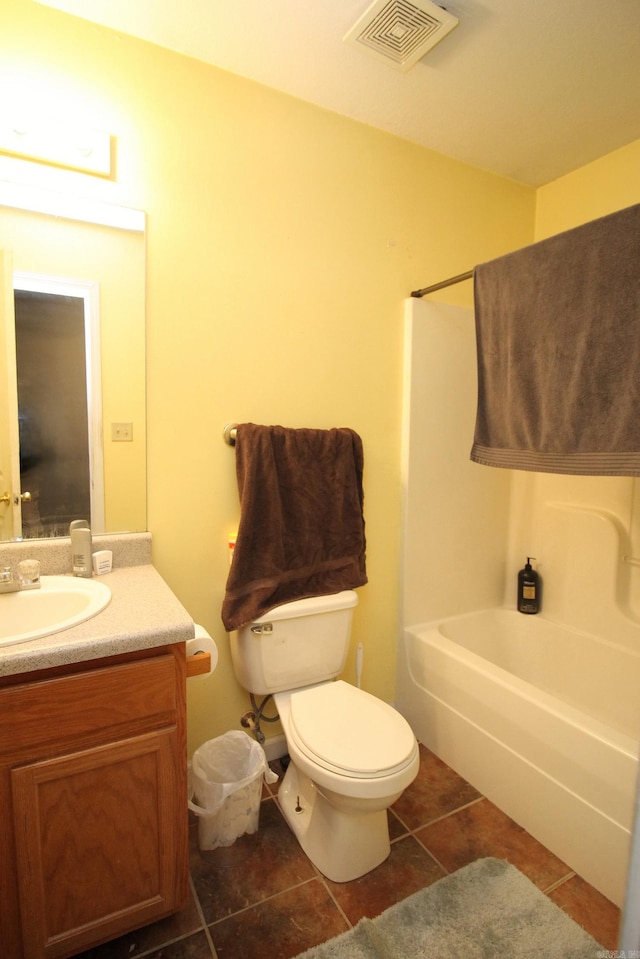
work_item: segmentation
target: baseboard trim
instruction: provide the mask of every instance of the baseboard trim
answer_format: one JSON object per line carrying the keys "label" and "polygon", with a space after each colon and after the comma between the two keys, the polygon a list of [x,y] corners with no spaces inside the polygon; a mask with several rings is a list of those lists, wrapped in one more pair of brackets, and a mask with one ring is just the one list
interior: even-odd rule
{"label": "baseboard trim", "polygon": [[281,734],[266,739],[264,745],[264,749],[267,760],[269,762],[279,759],[288,754],[288,752],[285,735]]}

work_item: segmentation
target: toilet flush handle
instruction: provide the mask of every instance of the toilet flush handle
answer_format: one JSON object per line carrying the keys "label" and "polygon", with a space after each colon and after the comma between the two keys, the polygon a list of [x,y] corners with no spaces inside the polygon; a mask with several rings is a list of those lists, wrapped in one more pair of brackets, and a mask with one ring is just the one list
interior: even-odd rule
{"label": "toilet flush handle", "polygon": [[264,624],[251,626],[251,630],[253,634],[260,635],[271,634],[273,631],[273,625],[270,623],[266,623]]}

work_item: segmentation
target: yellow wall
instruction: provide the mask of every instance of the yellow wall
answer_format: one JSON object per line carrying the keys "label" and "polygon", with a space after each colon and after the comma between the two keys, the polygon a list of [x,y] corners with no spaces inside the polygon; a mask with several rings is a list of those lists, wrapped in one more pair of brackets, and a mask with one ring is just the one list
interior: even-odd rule
{"label": "yellow wall", "polygon": [[538,189],[536,220],[536,239],[539,240],[640,202],[640,139]]}
{"label": "yellow wall", "polygon": [[[111,182],[65,171],[46,171],[52,185],[147,211],[147,260],[148,494],[155,564],[192,616],[212,633],[222,653],[214,676],[189,686],[190,748],[236,725],[248,702],[233,676],[219,613],[227,570],[226,540],[238,516],[233,450],[222,442],[222,429],[229,420],[315,427],[352,426],[364,441],[369,585],[361,590],[352,644],[364,643],[363,686],[384,699],[393,699],[398,598],[400,515],[400,438],[403,301],[410,291],[531,242],[534,234],[535,192],[197,62],[22,0],[3,0],[0,16],[0,93],[34,90],[52,112],[65,105],[117,137],[117,177]],[[23,178],[33,175],[15,160],[11,171]],[[467,301],[471,290],[459,288],[453,296]]]}

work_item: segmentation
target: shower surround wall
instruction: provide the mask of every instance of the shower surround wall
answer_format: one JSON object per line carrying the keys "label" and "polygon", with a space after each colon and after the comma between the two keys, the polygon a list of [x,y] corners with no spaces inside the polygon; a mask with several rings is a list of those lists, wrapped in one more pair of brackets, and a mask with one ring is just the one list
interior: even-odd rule
{"label": "shower surround wall", "polygon": [[465,308],[412,299],[406,305],[403,435],[403,482],[405,502],[403,577],[403,624],[412,624],[502,603],[507,572],[506,553],[509,531],[510,471],[484,468],[469,460],[475,419],[476,397],[476,356],[473,311]]}
{"label": "shower surround wall", "polygon": [[[640,659],[640,568],[628,559],[640,555],[640,508],[634,479],[623,477],[593,477],[530,473],[483,467],[469,461],[476,407],[476,354],[473,310],[414,299],[407,303],[403,451],[405,502],[403,569],[403,628],[493,606],[515,607],[517,572],[528,555],[538,557],[535,565],[543,579],[542,616],[594,635]],[[450,733],[425,718],[422,738],[472,782],[473,773],[464,757],[465,742],[452,747]],[[535,825],[542,820],[534,798],[523,790],[511,790],[504,810],[553,849],[549,834]],[[410,671],[407,667],[407,633],[399,643],[398,708],[411,712]],[[492,767],[488,755],[478,787],[499,805],[502,801],[501,771]],[[614,882],[608,878],[604,895],[620,900],[626,869],[625,849],[611,871],[620,874]],[[627,797],[628,817],[621,816],[621,829],[630,831],[634,796]],[[551,822],[562,814],[550,807],[542,818]],[[576,674],[590,669],[586,660],[575,664]],[[564,826],[559,821],[555,833],[560,838]],[[445,705],[438,721],[448,714]]]}

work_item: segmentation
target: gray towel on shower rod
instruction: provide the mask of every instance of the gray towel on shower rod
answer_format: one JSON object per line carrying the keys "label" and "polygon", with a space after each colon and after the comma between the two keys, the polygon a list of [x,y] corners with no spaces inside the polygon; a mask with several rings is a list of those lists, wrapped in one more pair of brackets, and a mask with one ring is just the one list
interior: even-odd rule
{"label": "gray towel on shower rod", "polygon": [[640,476],[640,203],[475,268],[476,327],[478,350],[478,408],[471,460],[485,465],[554,473]]}
{"label": "gray towel on shower rod", "polygon": [[222,609],[222,620],[228,632],[234,630],[281,604],[312,596],[327,595],[364,585],[367,581],[365,559],[365,528],[363,512],[363,450],[361,438],[351,429],[295,429],[246,423],[238,425],[236,435],[236,467],[241,513],[233,560],[229,572]]}

